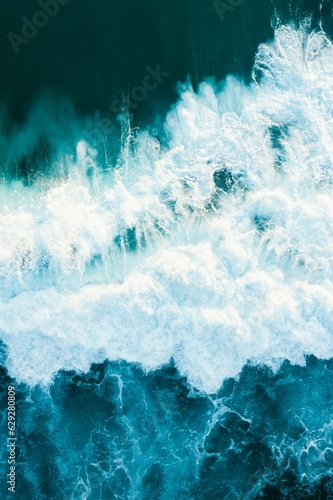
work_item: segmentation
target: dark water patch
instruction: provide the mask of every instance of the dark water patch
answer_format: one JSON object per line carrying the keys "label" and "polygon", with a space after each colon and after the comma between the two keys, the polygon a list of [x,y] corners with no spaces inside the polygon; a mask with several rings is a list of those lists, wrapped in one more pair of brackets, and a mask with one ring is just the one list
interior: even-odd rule
{"label": "dark water patch", "polygon": [[134,252],[141,248],[145,248],[147,243],[144,233],[138,231],[136,227],[131,227],[126,229],[125,233],[116,237],[114,241],[115,244],[120,250],[125,251]]}
{"label": "dark water patch", "polygon": [[257,215],[255,215],[254,219],[254,223],[256,227],[259,232],[263,232],[269,229],[270,229],[274,228],[274,224],[271,218],[262,217]]}
{"label": "dark water patch", "polygon": [[235,180],[232,175],[231,172],[224,168],[214,172],[213,177],[216,188],[226,192],[230,191],[235,184]]}
{"label": "dark water patch", "polygon": [[3,72],[0,94],[8,113],[23,121],[27,106],[35,96],[45,89],[56,89],[69,95],[79,110],[91,112],[97,109],[106,111],[112,116],[114,112],[111,107],[118,112],[117,102],[124,96],[130,99],[134,89],[143,83],[148,65],[155,70],[158,66],[171,75],[149,92],[139,105],[130,110],[136,115],[140,114],[150,122],[152,116],[166,108],[176,98],[175,84],[190,75],[195,86],[207,76],[215,76],[220,79],[230,72],[249,76],[255,51],[259,43],[272,36],[270,21],[273,10],[271,3],[258,0],[249,0],[233,7],[222,21],[212,1],[192,0],[161,0],[157,2],[125,0],[103,0],[94,5],[88,0],[71,0],[61,7],[58,13],[26,43],[19,45],[17,54],[8,36],[9,32],[21,36],[25,25],[22,16],[32,23],[35,14],[41,10],[37,1],[18,0],[14,5],[8,0],[4,0],[0,27],[0,37],[3,41],[0,62]]}
{"label": "dark water patch", "polygon": [[[216,2],[203,0],[161,0],[153,2],[149,0],[103,0],[95,4],[87,0],[70,0],[59,8],[56,15],[48,17],[46,25],[37,29],[30,26],[30,37],[26,36],[29,22],[34,24],[34,16],[43,10],[37,1],[17,0],[14,5],[10,0],[3,0],[0,26],[2,79],[0,85],[0,96],[8,116],[24,121],[27,110],[33,99],[46,89],[53,89],[70,97],[79,111],[91,113],[98,109],[112,116],[119,111],[119,102],[124,98],[133,101],[133,95],[138,97],[130,111],[150,124],[153,116],[162,112],[176,99],[175,84],[179,81],[185,81],[188,74],[195,86],[210,75],[220,79],[231,73],[250,79],[254,55],[259,44],[273,37],[272,24],[285,23],[294,20],[298,25],[308,14],[315,29],[321,23],[329,35],[333,32],[331,1],[316,2],[312,0],[276,0],[269,2],[254,0]],[[147,65],[155,71],[158,66],[170,75],[154,89],[151,83],[147,96],[134,88],[141,87],[147,73]],[[9,33],[26,39],[15,50]],[[220,5],[230,6],[222,16]]]}
{"label": "dark water patch", "polygon": [[276,158],[274,162],[274,165],[277,171],[281,171],[283,168],[283,164],[285,160],[286,155],[284,142],[288,136],[289,126],[287,125],[277,126],[279,125],[272,125],[268,130],[272,146],[276,151]]}

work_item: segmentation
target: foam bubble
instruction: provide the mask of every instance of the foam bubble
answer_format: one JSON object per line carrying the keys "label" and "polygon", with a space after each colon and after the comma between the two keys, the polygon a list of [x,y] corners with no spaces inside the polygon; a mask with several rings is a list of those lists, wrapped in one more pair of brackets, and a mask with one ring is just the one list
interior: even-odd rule
{"label": "foam bubble", "polygon": [[133,148],[126,143],[119,168],[105,169],[98,150],[78,137],[75,155],[64,155],[68,173],[65,177],[24,187],[19,183],[1,186],[1,235],[0,264],[1,280],[0,333],[8,348],[7,366],[11,375],[30,384],[49,384],[58,369],[88,370],[93,361],[124,359],[140,363],[147,370],[159,367],[173,357],[181,373],[186,375],[190,383],[206,392],[215,392],[226,377],[237,375],[246,361],[261,362],[277,368],[283,359],[302,364],[307,353],[326,358],[333,356],[332,327],[333,290],[332,282],[333,232],[332,212],[333,108],[333,51],[331,43],[323,33],[306,33],[305,29],[282,27],[276,31],[274,43],[259,46],[254,68],[254,82],[248,87],[229,76],[222,87],[210,82],[203,83],[196,94],[190,86],[183,86],[179,101],[168,115],[165,126],[170,145],[166,151],[146,132],[140,133]]}

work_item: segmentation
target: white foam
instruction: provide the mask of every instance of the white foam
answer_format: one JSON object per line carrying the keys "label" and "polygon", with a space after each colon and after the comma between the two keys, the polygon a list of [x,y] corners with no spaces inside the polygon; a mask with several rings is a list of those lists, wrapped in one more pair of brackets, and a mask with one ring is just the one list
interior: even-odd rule
{"label": "white foam", "polygon": [[[0,247],[1,298],[0,307],[0,333],[8,348],[7,366],[11,375],[30,384],[49,383],[58,369],[88,370],[93,361],[124,359],[141,363],[145,369],[155,369],[173,357],[180,371],[195,386],[207,392],[215,392],[226,377],[237,375],[247,360],[266,363],[275,368],[286,358],[295,363],[304,363],[304,354],[310,353],[324,358],[333,356],[333,289],[332,285],[333,225],[332,177],[333,167],[333,48],[326,35],[283,27],[277,30],[274,43],[259,48],[254,71],[255,81],[249,87],[229,76],[222,89],[211,82],[203,83],[196,95],[190,87],[183,88],[179,101],[167,118],[165,130],[170,138],[168,151],[163,151],[157,142],[144,131],[139,135],[134,153],[129,147],[124,154],[122,167],[106,172],[95,149],[78,137],[75,157],[67,156],[68,177],[24,187],[19,183],[1,186]],[[222,169],[229,171],[236,183],[230,192],[216,194],[213,173]],[[133,240],[135,227],[136,251],[129,251],[125,236]]]}

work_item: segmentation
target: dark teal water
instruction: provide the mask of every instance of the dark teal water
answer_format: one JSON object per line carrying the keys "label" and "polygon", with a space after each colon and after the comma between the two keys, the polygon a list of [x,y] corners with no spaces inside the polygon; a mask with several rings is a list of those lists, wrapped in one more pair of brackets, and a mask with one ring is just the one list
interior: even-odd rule
{"label": "dark teal water", "polygon": [[5,38],[9,31],[20,34],[22,27],[21,16],[31,19],[37,7],[35,2],[21,0],[14,5],[5,0],[1,25],[1,38],[4,42],[0,62],[3,69],[1,93],[10,111],[22,119],[25,111],[31,102],[42,90],[51,89],[61,92],[67,92],[81,111],[100,109],[107,111],[112,101],[121,92],[128,92],[136,85],[140,84],[145,75],[145,67],[149,65],[154,68],[159,64],[171,75],[140,107],[141,113],[157,114],[158,106],[166,107],[176,99],[175,84],[186,79],[189,74],[195,85],[208,76],[222,77],[231,72],[243,75],[248,78],[252,67],[253,57],[259,43],[274,35],[269,21],[273,11],[271,2],[249,1],[227,13],[223,22],[211,2],[199,0],[189,1],[152,2],[148,0],[140,1],[99,1],[96,5],[87,0],[72,0],[61,7],[56,17],[48,22],[28,44],[20,44],[16,55],[11,45]]}
{"label": "dark teal water", "polygon": [[[308,355],[306,367],[292,366],[287,360],[275,374],[264,366],[245,365],[238,379],[227,379],[216,394],[204,394],[193,388],[172,363],[155,372],[146,373],[137,365],[120,361],[93,365],[88,374],[61,371],[47,392],[38,386],[31,388],[10,378],[6,369],[5,352],[1,372],[2,452],[0,489],[3,498],[12,498],[5,486],[7,451],[6,393],[9,384],[16,385],[18,390],[17,419],[18,428],[16,497],[22,499],[146,499],[218,499],[333,499],[333,436],[331,426],[333,403],[333,364]],[[232,72],[246,83],[250,82],[254,57],[259,44],[272,39],[276,25],[290,22],[297,25],[307,17],[313,29],[323,27],[329,36],[333,34],[332,2],[247,0],[229,3],[229,9],[222,13],[211,1],[197,0],[96,0],[71,0],[26,43],[19,43],[17,55],[7,33],[22,34],[22,15],[31,20],[36,10],[36,1],[3,0],[0,25],[1,52],[0,98],[3,115],[1,154],[3,176],[7,179],[23,179],[28,185],[33,183],[36,169],[46,174],[53,144],[43,141],[43,120],[33,146],[27,151],[18,144],[14,159],[9,147],[19,125],[26,122],[34,102],[47,92],[56,104],[44,113],[57,113],[57,104],[65,96],[70,103],[64,112],[83,118],[95,114],[114,123],[116,133],[109,147],[114,158],[122,147],[121,126],[117,120],[119,106],[130,113],[132,126],[158,130],[167,111],[177,100],[177,84],[189,78],[195,89],[205,78],[214,77],[219,81]],[[142,85],[148,68],[162,72],[159,83],[140,103],[131,96],[134,87]],[[127,233],[127,250],[136,252],[137,244]],[[105,128],[99,129],[99,134],[106,135]],[[64,125],[63,137],[69,136]]]}
{"label": "dark teal water", "polygon": [[248,82],[252,70],[253,58],[259,44],[273,37],[273,26],[277,24],[277,17],[283,22],[293,19],[297,23],[308,15],[312,16],[314,27],[322,21],[328,34],[332,30],[331,1],[320,2],[295,0],[288,2],[280,0],[270,1],[254,0],[234,1],[235,6],[226,11],[207,0],[176,0],[153,2],[149,0],[138,1],[100,0],[95,4],[87,0],[71,0],[65,5],[60,6],[58,14],[47,23],[28,43],[19,43],[17,55],[6,36],[11,32],[21,36],[24,23],[22,17],[32,20],[34,13],[40,9],[33,0],[17,0],[14,4],[8,0],[3,0],[0,33],[2,44],[0,59],[2,71],[0,89],[1,100],[6,107],[9,119],[23,120],[31,103],[45,90],[68,94],[80,112],[99,110],[109,114],[111,102],[122,92],[126,94],[143,80],[147,64],[154,68],[158,65],[171,74],[156,90],[149,93],[148,97],[135,113],[150,119],[160,111],[165,111],[176,98],[175,85],[189,76],[195,86],[211,75],[220,80],[229,73],[240,75]]}
{"label": "dark teal water", "polygon": [[[88,374],[61,373],[47,395],[37,387],[31,391],[23,387],[19,389],[17,410],[19,415],[17,497],[29,499],[69,498],[110,499],[122,498],[158,499],[163,498],[190,499],[238,499],[243,498],[272,499],[332,499],[333,480],[330,472],[333,464],[332,431],[328,426],[332,413],[333,383],[332,361],[325,362],[309,356],[306,367],[293,367],[286,362],[275,376],[269,369],[248,366],[244,368],[238,380],[227,379],[218,393],[210,396],[192,390],[172,365],[147,376],[138,367],[124,363],[95,365]],[[1,380],[4,387],[11,382],[2,370]],[[315,475],[315,481],[306,479]],[[4,388],[1,400],[6,396]],[[11,497],[3,492],[3,498]],[[4,403],[0,409],[5,412]]]}

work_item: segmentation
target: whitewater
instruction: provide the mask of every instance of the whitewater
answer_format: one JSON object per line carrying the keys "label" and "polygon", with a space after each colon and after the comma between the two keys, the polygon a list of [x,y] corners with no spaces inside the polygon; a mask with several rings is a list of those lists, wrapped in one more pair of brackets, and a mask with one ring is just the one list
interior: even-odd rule
{"label": "whitewater", "polygon": [[8,162],[37,148],[41,128],[52,147],[47,173],[37,176],[31,184],[5,178],[0,187],[0,338],[6,347],[6,366],[11,377],[28,384],[48,386],[60,369],[88,372],[92,363],[110,359],[139,363],[144,370],[153,370],[173,359],[180,373],[196,388],[207,393],[215,393],[227,377],[236,377],[247,362],[265,364],[276,370],[286,358],[292,363],[304,365],[307,353],[325,359],[333,357],[333,217],[333,45],[323,32],[310,32],[306,25],[298,29],[288,26],[276,28],[274,41],[259,46],[249,86],[231,75],[223,82],[208,80],[195,92],[189,83],[179,85],[179,99],[166,116],[161,141],[146,130],[137,131],[126,125],[121,153],[116,163],[110,164],[106,144],[90,144],[82,133],[88,124],[69,113],[65,124],[54,115],[56,106],[48,95],[35,104],[25,124],[16,127],[6,147]]}

